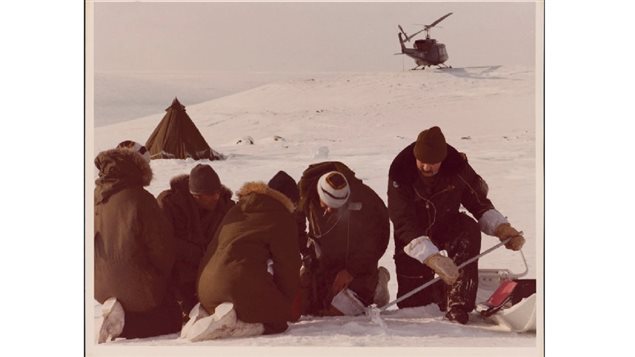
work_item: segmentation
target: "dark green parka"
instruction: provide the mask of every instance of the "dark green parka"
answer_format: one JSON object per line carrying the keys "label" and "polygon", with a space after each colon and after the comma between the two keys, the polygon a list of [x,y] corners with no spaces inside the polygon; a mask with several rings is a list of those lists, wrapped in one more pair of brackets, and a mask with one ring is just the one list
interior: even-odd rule
{"label": "dark green parka", "polygon": [[94,202],[95,208],[94,217],[95,299],[101,303],[111,297],[116,297],[127,312],[144,312],[152,309],[164,302],[171,270],[174,262],[174,243],[170,225],[160,209],[154,196],[142,188],[150,184],[152,173],[150,166],[138,153],[124,149],[114,149],[102,152],[95,158],[95,164],[99,171],[99,178],[95,181]]}
{"label": "dark green parka", "polygon": [[[386,206],[380,197],[369,187],[355,177],[355,173],[342,162],[323,162],[311,165],[304,172],[299,184],[301,200],[300,204],[309,220],[309,236],[318,247],[317,259],[322,280],[321,285],[329,285],[337,272],[345,269],[354,277],[348,288],[354,291],[366,305],[372,303],[377,281],[378,262],[385,252],[388,244],[390,231],[388,213]],[[320,201],[317,191],[317,182],[322,175],[331,171],[338,171],[345,176],[349,184],[351,193],[348,202],[334,214],[327,218],[323,217]],[[327,307],[331,302],[323,302]]]}
{"label": "dark green parka", "polygon": [[[287,328],[286,322],[291,320],[291,305],[299,287],[300,256],[297,239],[297,223],[293,214],[294,206],[288,198],[281,193],[260,182],[252,182],[244,185],[238,192],[239,201],[226,215],[221,224],[202,261],[198,284],[198,295],[202,306],[209,312],[213,312],[216,306],[224,302],[233,302],[238,318],[243,321],[264,323],[267,331],[267,325],[278,327],[275,332],[280,332]],[[273,276],[267,270],[269,258],[273,263]]]}
{"label": "dark green parka", "polygon": [[172,224],[176,241],[176,260],[175,265],[177,284],[182,285],[195,285],[200,262],[210,241],[213,237],[227,211],[236,204],[231,200],[232,192],[226,187],[221,185],[221,194],[215,210],[207,211],[200,209],[189,191],[189,175],[181,175],[173,178],[170,182],[170,189],[162,192],[157,199],[160,206]]}

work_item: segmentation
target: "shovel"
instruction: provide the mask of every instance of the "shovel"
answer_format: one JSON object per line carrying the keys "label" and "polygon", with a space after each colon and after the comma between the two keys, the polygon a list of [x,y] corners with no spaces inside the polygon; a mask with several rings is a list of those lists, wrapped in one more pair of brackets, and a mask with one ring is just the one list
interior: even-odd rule
{"label": "shovel", "polygon": [[[367,307],[366,311],[366,315],[370,317],[372,321],[379,324],[383,327],[386,327],[380,316],[381,312],[394,305],[406,299],[440,280],[440,277],[437,277],[412,290],[406,294],[388,303],[380,308],[373,304]],[[493,251],[509,242],[514,237],[510,237],[477,255],[469,259],[458,266],[459,270]],[[519,232],[519,236],[524,233]]]}

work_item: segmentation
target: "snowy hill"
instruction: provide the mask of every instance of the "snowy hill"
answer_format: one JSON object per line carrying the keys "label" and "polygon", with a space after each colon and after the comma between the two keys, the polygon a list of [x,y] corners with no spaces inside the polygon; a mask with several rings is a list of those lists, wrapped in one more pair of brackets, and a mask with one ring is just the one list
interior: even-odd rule
{"label": "snowy hill", "polygon": [[[489,183],[491,200],[513,225],[524,231],[527,242],[524,251],[529,267],[528,279],[542,275],[542,264],[538,255],[542,229],[541,201],[537,201],[537,184],[542,182],[542,137],[541,128],[536,128],[535,75],[533,67],[511,67],[489,66],[390,73],[333,73],[307,74],[305,78],[274,82],[243,92],[190,106],[183,102],[189,115],[213,149],[226,155],[228,160],[210,162],[226,186],[235,191],[246,181],[258,180],[267,181],[279,170],[285,170],[297,180],[310,163],[326,160],[338,160],[345,163],[386,201],[387,172],[392,159],[404,147],[414,141],[420,131],[434,125],[440,126],[450,144],[467,154],[471,165]],[[536,347],[536,333],[510,333],[473,315],[471,324],[464,326],[448,322],[437,308],[429,307],[389,311],[384,315],[385,329],[371,322],[367,317],[303,319],[283,334],[246,339],[204,342],[196,345],[227,346],[343,346],[467,347]],[[94,129],[94,156],[99,152],[127,139],[144,143],[163,115],[167,102],[153,115]],[[170,178],[187,172],[198,163],[191,160],[154,160],[151,164],[155,177],[148,189],[155,195],[168,188]],[[480,268],[506,268],[520,273],[524,268],[519,254],[500,249],[481,259]],[[171,335],[158,338],[113,342],[122,345],[178,345],[183,343]],[[392,257],[392,241],[380,263],[388,268],[392,276],[389,285],[391,300],[395,298],[397,288]],[[483,251],[498,242],[496,238],[483,236]],[[253,145],[243,143],[248,136],[254,140]],[[542,313],[539,309],[538,326],[542,324]],[[133,100],[137,93],[126,93]]]}

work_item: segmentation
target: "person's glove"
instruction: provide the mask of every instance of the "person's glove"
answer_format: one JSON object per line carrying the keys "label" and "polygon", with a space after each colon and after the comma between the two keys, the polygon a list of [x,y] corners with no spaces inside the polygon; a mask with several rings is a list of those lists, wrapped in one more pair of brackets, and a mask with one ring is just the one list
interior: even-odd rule
{"label": "person's glove", "polygon": [[343,269],[338,272],[335,277],[332,285],[331,292],[333,296],[337,295],[341,291],[348,287],[348,286],[353,279],[353,277],[347,270]]}
{"label": "person's glove", "polygon": [[495,229],[495,234],[502,242],[508,238],[512,238],[509,242],[505,244],[506,248],[514,251],[518,251],[524,246],[525,240],[521,233],[519,232],[508,223],[502,223]]}
{"label": "person's glove", "polygon": [[426,265],[436,273],[446,284],[451,285],[458,279],[459,275],[459,270],[453,260],[437,253],[432,255],[425,260],[424,263]]}

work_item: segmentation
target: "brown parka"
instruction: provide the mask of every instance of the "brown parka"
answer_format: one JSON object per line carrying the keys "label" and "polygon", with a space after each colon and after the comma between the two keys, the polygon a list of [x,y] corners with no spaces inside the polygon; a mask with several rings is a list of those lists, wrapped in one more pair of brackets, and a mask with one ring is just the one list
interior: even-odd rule
{"label": "brown parka", "polygon": [[171,223],[173,228],[176,241],[176,259],[174,273],[179,299],[185,299],[186,315],[196,302],[195,293],[196,280],[200,262],[208,246],[226,213],[236,203],[231,199],[232,193],[226,186],[221,186],[221,195],[215,208],[211,211],[200,209],[189,190],[189,175],[180,175],[173,178],[170,182],[170,189],[161,192],[157,199],[160,206]]}
{"label": "brown parka", "polygon": [[[291,305],[299,287],[300,256],[297,239],[297,223],[293,214],[294,206],[288,198],[281,193],[260,182],[251,182],[244,185],[237,193],[240,201],[228,212],[202,260],[198,283],[198,295],[202,306],[209,312],[213,312],[218,304],[225,302],[233,302],[238,319],[245,322],[265,324],[265,333],[283,332],[287,327],[287,321],[292,321]],[[273,276],[267,270],[269,258],[273,261]]]}
{"label": "brown parka", "polygon": [[[389,241],[390,233],[388,211],[382,199],[369,187],[356,177],[354,172],[341,162],[324,162],[311,165],[304,172],[299,184],[300,196],[300,204],[309,221],[309,237],[318,248],[316,274],[318,279],[315,296],[311,297],[313,308],[309,308],[309,313],[315,313],[315,309],[323,309],[330,305],[327,292],[336,274],[341,270],[345,269],[354,277],[348,288],[354,291],[365,305],[371,304],[378,280],[377,274],[378,262],[385,252]],[[350,187],[351,195],[346,205],[329,218],[324,218],[317,192],[317,182],[322,175],[331,171],[338,171],[346,177]]]}
{"label": "brown parka", "polygon": [[94,193],[94,242],[95,274],[94,287],[95,299],[101,303],[111,297],[116,297],[123,306],[126,312],[145,312],[157,307],[165,302],[168,282],[174,261],[174,242],[170,226],[153,196],[142,187],[149,185],[152,178],[152,172],[150,166],[138,153],[124,149],[114,149],[102,152],[95,158],[95,165],[100,170]]}

